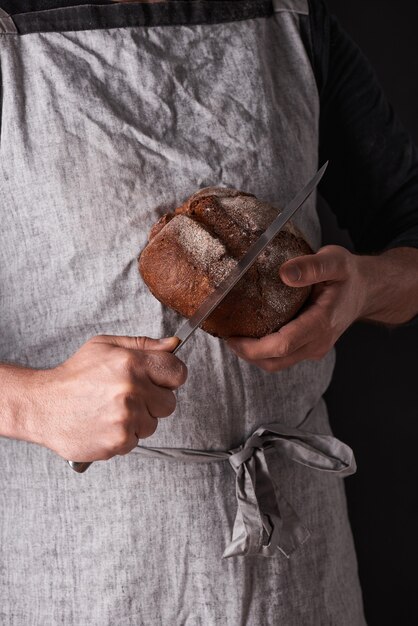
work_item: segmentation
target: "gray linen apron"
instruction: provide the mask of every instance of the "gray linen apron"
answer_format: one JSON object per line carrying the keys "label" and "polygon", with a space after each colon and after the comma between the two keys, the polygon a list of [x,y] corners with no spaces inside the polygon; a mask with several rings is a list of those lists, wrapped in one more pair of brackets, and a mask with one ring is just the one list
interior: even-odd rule
{"label": "gray linen apron", "polygon": [[[286,203],[317,168],[319,102],[313,73],[299,33],[299,17],[308,12],[305,0],[174,3],[165,4],[91,5],[0,16],[0,57],[2,81],[0,165],[0,360],[47,369],[66,359],[94,334],[167,336],[175,331],[182,319],[153,298],[138,276],[136,258],[157,218],[202,186],[221,185],[246,190],[278,206]],[[175,416],[162,421],[155,434],[128,455],[96,463],[83,475],[75,474],[61,458],[40,445],[0,438],[0,624],[92,626],[139,625],[361,626],[364,622],[355,553],[347,517],[344,486],[332,455],[335,439],[304,434],[332,435],[322,395],[330,382],[335,358],[333,349],[320,361],[308,361],[271,375],[236,358],[221,341],[199,330],[180,353],[189,368],[189,380],[178,392]],[[282,513],[275,526],[283,534],[266,558],[250,513],[260,514],[249,494],[268,473]],[[320,247],[320,228],[313,196],[295,218],[314,249]],[[172,459],[143,447],[212,451],[215,458],[199,453]],[[279,440],[267,433],[252,434],[264,424],[281,425]],[[320,461],[328,471],[316,470],[315,449],[331,442]],[[237,496],[249,500],[237,513]],[[246,523],[251,533],[241,538]]]}

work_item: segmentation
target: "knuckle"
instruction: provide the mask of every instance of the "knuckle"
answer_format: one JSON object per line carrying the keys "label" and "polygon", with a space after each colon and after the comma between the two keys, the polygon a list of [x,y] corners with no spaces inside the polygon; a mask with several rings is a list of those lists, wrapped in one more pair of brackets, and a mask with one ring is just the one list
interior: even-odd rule
{"label": "knuckle", "polygon": [[130,409],[132,405],[132,398],[136,392],[136,387],[133,381],[129,380],[123,380],[117,385],[116,390],[115,401],[117,408],[122,410],[126,409]]}
{"label": "knuckle", "polygon": [[142,351],[145,349],[146,341],[147,338],[145,337],[139,336],[135,336],[134,339],[135,345],[135,349],[141,351]]}
{"label": "knuckle", "polygon": [[332,261],[333,261],[336,273],[340,276],[344,276],[348,275],[350,267],[350,263],[351,255],[347,249],[342,246],[334,245],[329,247],[329,249],[332,254]]}
{"label": "knuckle", "polygon": [[106,438],[102,443],[100,456],[100,460],[108,460],[112,458],[117,455],[119,451],[118,447],[115,443],[113,434],[109,434]]}
{"label": "knuckle", "polygon": [[124,349],[120,349],[117,353],[117,364],[120,370],[125,373],[131,373],[134,366],[135,360],[134,355],[129,351]]}
{"label": "knuckle", "polygon": [[137,393],[140,387],[140,383],[135,383],[133,380],[123,381],[122,385],[123,405],[127,408],[131,408],[133,400],[133,398]]}
{"label": "knuckle", "polygon": [[132,430],[137,415],[143,411],[140,406],[136,407],[134,399],[121,399],[118,406],[115,409],[113,416],[109,425],[109,439],[113,449],[118,449],[126,445],[130,439],[130,433]]}
{"label": "knuckle", "polygon": [[129,419],[132,405],[132,401],[129,395],[124,391],[116,396],[115,401],[116,414],[114,419],[114,423],[124,425]]}
{"label": "knuckle", "polygon": [[323,260],[319,258],[319,259],[316,260],[316,264],[315,262],[312,267],[314,281],[315,280],[319,281],[324,277],[326,269],[325,268],[325,264]]}
{"label": "knuckle", "polygon": [[111,447],[111,451],[118,454],[129,446],[130,437],[128,432],[124,429],[120,429],[119,432],[114,433],[112,442]]}

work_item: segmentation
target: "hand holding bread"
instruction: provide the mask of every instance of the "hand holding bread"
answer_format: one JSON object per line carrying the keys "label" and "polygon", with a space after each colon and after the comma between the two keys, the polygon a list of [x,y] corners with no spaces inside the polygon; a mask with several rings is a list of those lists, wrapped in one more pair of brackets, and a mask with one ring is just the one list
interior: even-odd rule
{"label": "hand holding bread", "polygon": [[[204,331],[227,340],[228,346],[241,358],[269,372],[279,371],[305,360],[318,360],[324,357],[347,327],[361,316],[367,296],[367,285],[360,272],[361,259],[340,246],[326,246],[314,254],[304,236],[290,221],[268,246],[241,280],[202,325]],[[164,215],[155,225],[149,235],[149,242],[139,257],[139,270],[146,284],[157,298],[189,319],[205,299],[230,272],[237,262],[277,215],[278,209],[257,199],[253,194],[229,188],[207,187],[196,192],[172,213]]]}
{"label": "hand holding bread", "polygon": [[281,279],[291,287],[312,286],[312,290],[309,303],[300,314],[277,332],[258,340],[250,338],[232,338],[227,341],[228,346],[242,359],[268,372],[277,372],[295,365],[306,360],[321,360],[332,348],[338,339],[355,320],[362,318],[371,288],[368,269],[373,257],[364,257],[353,254],[341,246],[329,245],[323,247],[315,254],[290,260],[280,268]]}

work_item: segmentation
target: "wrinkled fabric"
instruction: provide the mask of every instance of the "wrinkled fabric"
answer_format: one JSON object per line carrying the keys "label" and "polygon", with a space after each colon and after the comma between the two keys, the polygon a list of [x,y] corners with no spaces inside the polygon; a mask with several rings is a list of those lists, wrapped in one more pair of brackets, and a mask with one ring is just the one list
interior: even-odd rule
{"label": "wrinkled fabric", "polygon": [[[278,206],[285,205],[317,169],[318,99],[313,74],[300,38],[297,12],[284,10],[274,16],[220,24],[45,33],[1,37],[2,111],[0,154],[0,360],[38,368],[54,368],[94,334],[169,336],[183,320],[154,299],[140,279],[135,262],[152,224],[202,186],[236,187]],[[346,509],[343,481],[334,473],[318,472],[278,454],[269,454],[269,472],[284,501],[290,503],[311,535],[288,560],[280,550],[268,559],[253,555],[221,559],[233,532],[236,509],[236,477],[228,463],[187,463],[145,458],[135,452],[92,465],[84,475],[75,474],[61,458],[42,446],[1,438],[0,443],[0,620],[1,624],[177,625],[316,626],[364,626],[355,554]],[[334,349],[319,361],[307,361],[272,375],[237,358],[223,342],[199,330],[180,353],[189,370],[188,382],[177,392],[177,408],[141,446],[221,451],[237,449],[262,425],[277,424],[331,437],[323,394],[329,383],[335,359]],[[294,218],[314,249],[320,247],[320,228],[313,195]]]}

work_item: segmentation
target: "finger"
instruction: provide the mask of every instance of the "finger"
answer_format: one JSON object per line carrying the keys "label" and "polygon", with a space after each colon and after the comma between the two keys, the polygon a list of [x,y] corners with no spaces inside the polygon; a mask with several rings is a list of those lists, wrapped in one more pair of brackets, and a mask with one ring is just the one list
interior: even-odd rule
{"label": "finger", "polygon": [[98,335],[92,339],[93,342],[98,343],[106,343],[124,348],[143,351],[150,350],[172,352],[177,346],[180,340],[176,336],[165,338],[155,339],[143,336],[125,336],[103,335]]}
{"label": "finger", "polygon": [[132,451],[138,445],[139,437],[137,433],[136,432],[132,432],[129,436],[128,443],[127,441],[126,445],[120,448],[117,454],[120,455],[125,455]]}
{"label": "finger", "polygon": [[323,311],[314,303],[296,318],[284,326],[277,332],[266,336],[260,339],[242,338],[232,338],[227,340],[227,344],[235,353],[244,358],[253,360],[257,360],[280,357],[281,358],[287,357],[301,349],[302,347],[327,334],[326,323],[324,319]]}
{"label": "finger", "polygon": [[176,398],[174,394],[171,390],[157,386],[148,380],[142,387],[140,394],[131,394],[125,398],[125,403],[129,411],[133,418],[131,423],[136,427],[136,420],[144,418],[145,419],[163,418],[172,414],[176,407]]}
{"label": "finger", "polygon": [[132,423],[133,433],[138,439],[143,439],[149,437],[154,434],[158,426],[158,418],[154,416],[148,406],[147,400],[140,398],[137,404],[137,408],[135,408],[135,399],[132,399],[133,405],[132,411],[134,419]]}
{"label": "finger", "polygon": [[136,424],[135,430],[135,434],[138,439],[143,439],[152,436],[156,430],[158,426],[158,419],[152,416],[148,413],[146,417],[143,413],[141,418]]}
{"label": "finger", "polygon": [[188,373],[187,366],[179,359],[175,356],[169,353],[157,353],[154,351],[145,352],[145,360],[141,360],[141,363],[137,365],[141,367],[140,372],[142,375],[144,365],[146,374],[151,382],[158,387],[164,387],[172,390],[176,389],[186,382]]}
{"label": "finger", "polygon": [[169,416],[175,411],[176,405],[176,399],[175,394],[171,390],[154,385],[150,381],[149,386],[149,390],[145,397],[145,401],[147,409],[150,415],[155,418],[164,418]]}
{"label": "finger", "polygon": [[123,397],[123,403],[124,411],[127,411],[125,422],[125,427],[132,435],[136,434],[138,438],[142,438],[147,437],[153,434],[157,428],[158,420],[149,409],[147,402],[150,393],[155,393],[152,383],[148,382],[142,386],[141,393],[133,393]]}
{"label": "finger", "polygon": [[279,271],[281,280],[289,286],[300,287],[306,286],[322,282],[343,280],[348,277],[349,269],[350,252],[341,246],[330,245],[322,248],[315,254],[306,255],[294,258],[282,264]]}
{"label": "finger", "polygon": [[326,353],[319,350],[313,342],[304,346],[287,357],[279,358],[260,359],[252,360],[243,358],[245,361],[260,368],[269,373],[278,372],[296,365],[301,362],[310,360],[317,361],[324,357]]}
{"label": "finger", "polygon": [[137,432],[139,437],[150,436],[154,432],[157,426],[158,419],[167,417],[175,411],[176,405],[176,398],[173,392],[167,389],[156,386],[148,380],[142,387],[140,394],[132,394],[124,398],[124,402],[129,411],[129,427],[132,432]]}

